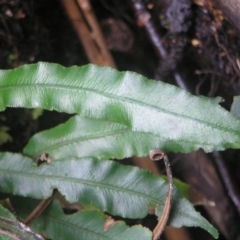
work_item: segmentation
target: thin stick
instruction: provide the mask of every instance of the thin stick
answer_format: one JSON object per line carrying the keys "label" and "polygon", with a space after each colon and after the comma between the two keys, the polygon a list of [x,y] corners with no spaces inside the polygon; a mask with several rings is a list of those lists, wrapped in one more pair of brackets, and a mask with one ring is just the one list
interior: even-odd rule
{"label": "thin stick", "polygon": [[29,226],[46,208],[51,202],[53,200],[53,196],[47,199],[42,200],[39,204],[30,214],[24,222],[24,224]]}
{"label": "thin stick", "polygon": [[81,41],[87,56],[90,62],[98,65],[115,67],[115,64],[107,48],[103,37],[98,23],[91,9],[91,4],[87,1],[80,1],[76,2],[75,0],[62,0],[62,3],[73,25],[78,36]]}
{"label": "thin stick", "polygon": [[240,193],[237,186],[235,185],[230,173],[226,165],[225,161],[219,152],[215,151],[213,151],[212,154],[213,158],[223,182],[230,198],[234,204],[239,215],[240,213]]}
{"label": "thin stick", "polygon": [[99,52],[102,57],[103,61],[103,64],[101,65],[110,66],[116,69],[116,66],[112,57],[107,47],[106,42],[103,35],[98,22],[93,11],[90,2],[89,4],[89,0],[77,0],[78,3],[83,13],[85,19],[91,30],[91,36],[96,43],[99,49]]}
{"label": "thin stick", "polygon": [[162,151],[158,149],[154,149],[152,150],[151,150],[149,155],[151,160],[155,161],[163,159],[164,161],[165,166],[169,184],[168,187],[168,192],[166,198],[164,207],[163,212],[159,221],[153,231],[153,240],[157,240],[161,235],[168,220],[171,207],[172,196],[173,188],[173,183],[172,174],[169,161],[167,155]]}
{"label": "thin stick", "polygon": [[130,0],[133,9],[137,19],[138,25],[144,27],[149,37],[157,52],[159,58],[161,59],[165,59],[167,56],[168,55],[162,43],[160,35],[158,32],[154,23],[151,16],[142,0]]}
{"label": "thin stick", "polygon": [[[138,26],[143,27],[144,27],[145,30],[153,46],[155,47],[158,57],[161,61],[162,62],[167,61],[172,58],[168,52],[165,48],[162,42],[162,38],[158,30],[158,28],[154,22],[151,15],[148,10],[143,0],[129,0],[132,6],[132,8],[134,12],[137,19]],[[180,73],[171,67],[171,66],[176,65],[178,64],[172,63],[173,64],[168,64],[168,70],[172,72],[174,72],[173,76],[177,85],[183,89],[188,90],[188,87],[182,78]]]}

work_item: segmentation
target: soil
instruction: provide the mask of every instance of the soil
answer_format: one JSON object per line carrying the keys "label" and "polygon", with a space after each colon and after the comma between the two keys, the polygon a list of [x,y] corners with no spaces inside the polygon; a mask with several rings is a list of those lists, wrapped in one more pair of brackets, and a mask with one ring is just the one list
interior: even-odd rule
{"label": "soil", "polygon": [[[131,70],[142,74],[150,78],[160,80],[180,86],[197,95],[201,94],[211,97],[220,96],[225,100],[222,106],[229,110],[233,100],[233,96],[240,94],[240,36],[239,31],[234,25],[212,1],[184,0],[178,1],[174,0],[156,1],[142,0],[151,16],[153,24],[148,30],[145,25],[138,22],[130,0],[115,1],[105,0],[92,0],[91,4],[103,31],[109,49],[119,70]],[[59,63],[65,66],[88,64],[88,60],[84,49],[60,0],[0,0],[0,69],[7,69],[14,68],[23,64],[43,61]],[[200,170],[196,167],[196,163],[181,164],[181,159],[187,156],[171,155],[172,159],[178,163],[172,165],[176,176],[188,182],[204,199],[215,198],[211,194],[211,183],[218,185],[210,180],[207,194],[196,182],[201,182],[205,179],[203,171],[208,172],[213,167],[223,195],[219,195],[226,199],[224,207],[220,202],[219,207],[226,218],[219,221],[213,217],[219,212],[213,212],[203,207],[198,207],[207,218],[214,223],[221,233],[220,239],[240,239],[239,223],[240,219],[236,204],[229,195],[229,188],[225,185],[223,179],[227,177],[221,173],[213,155],[203,156],[199,158],[210,158],[211,165],[198,163],[204,170]],[[31,110],[21,109],[8,109],[0,115],[0,125],[7,125],[10,129],[9,133],[14,140],[1,146],[1,150],[21,152],[28,140],[35,132],[53,127],[70,117],[66,114],[44,111],[43,115],[36,120],[32,119]],[[240,183],[239,174],[238,151],[228,150],[221,155],[225,163],[224,167],[230,175],[230,180],[235,187]],[[206,232],[196,229],[189,229],[191,239],[212,239]],[[156,47],[159,40],[167,52],[166,56],[160,55]],[[149,217],[142,221],[146,226],[151,227],[155,222]],[[192,164],[197,169],[195,175],[188,175],[188,170],[193,168]],[[152,35],[147,33],[150,29],[153,33],[154,28],[158,34]],[[176,75],[180,76],[180,81],[177,80]],[[231,195],[236,197],[239,203],[238,195]]]}

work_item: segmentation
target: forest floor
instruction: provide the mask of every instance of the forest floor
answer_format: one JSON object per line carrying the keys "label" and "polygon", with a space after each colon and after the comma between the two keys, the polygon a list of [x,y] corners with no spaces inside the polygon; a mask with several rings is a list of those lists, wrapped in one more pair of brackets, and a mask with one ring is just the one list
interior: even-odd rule
{"label": "forest floor", "polygon": [[[233,101],[233,97],[240,94],[240,44],[239,31],[227,19],[221,11],[210,1],[193,0],[169,1],[134,1],[140,3],[144,6],[139,10],[132,0],[113,1],[107,0],[94,0],[90,3],[105,37],[106,44],[115,65],[120,70],[130,70],[144,75],[150,78],[174,84],[196,95],[204,95],[210,97],[221,96],[224,101],[220,104],[229,110]],[[76,30],[76,23],[68,13],[64,1],[56,0],[47,1],[25,0],[0,0],[0,69],[14,68],[23,64],[41,61],[54,62],[66,66],[86,64],[93,61],[89,57],[85,46],[82,42],[84,37],[80,38]],[[240,182],[240,177],[239,151],[229,150],[221,153],[206,154],[201,151],[188,154],[170,154],[174,176],[179,178],[189,183],[192,196],[192,201],[202,213],[206,217],[220,230],[221,235],[220,239],[240,239],[239,221],[240,200],[237,187]],[[29,110],[17,109],[7,109],[1,116],[0,123],[8,125],[13,141],[0,146],[2,150],[20,152],[31,136],[37,131],[50,128],[67,119],[69,115],[45,111],[43,115],[36,120],[32,119]],[[189,239],[212,239],[208,234],[198,229],[188,229]],[[143,220],[143,224],[151,227],[152,221],[150,217]],[[166,234],[165,239],[179,239]],[[84,9],[78,6],[77,10],[83,13]],[[104,61],[100,60],[99,65],[106,65]],[[215,209],[210,205],[214,201]]]}

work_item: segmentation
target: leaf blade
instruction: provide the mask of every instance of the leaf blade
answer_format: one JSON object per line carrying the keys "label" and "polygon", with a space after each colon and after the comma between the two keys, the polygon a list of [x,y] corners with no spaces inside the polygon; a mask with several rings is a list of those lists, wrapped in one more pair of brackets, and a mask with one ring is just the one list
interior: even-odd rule
{"label": "leaf blade", "polygon": [[[49,239],[74,239],[72,240],[79,239],[89,240],[98,239],[112,239],[116,240],[125,239],[144,239],[142,240],[152,239],[151,231],[148,229],[139,225],[131,227],[127,226],[124,222],[120,221],[115,221],[111,218],[105,215],[97,210],[89,209],[84,209],[73,214],[68,215],[64,214],[57,201],[58,200],[54,200],[40,216],[35,220],[31,226],[35,231],[39,233],[43,233]],[[29,206],[32,208],[39,204],[39,201],[32,199],[28,198],[16,197],[12,197],[11,201],[18,215],[24,218],[29,215],[30,211]]]}
{"label": "leaf blade", "polygon": [[230,109],[231,114],[237,118],[238,119],[240,119],[240,98],[239,96],[235,96],[233,102],[231,106],[231,111]]}
{"label": "leaf blade", "polygon": [[[24,154],[31,157],[35,157],[40,155],[43,153],[47,153],[55,159],[67,157],[92,157],[100,159],[115,158],[120,159],[133,156],[144,156],[148,155],[151,149],[160,147],[165,152],[171,151],[173,147],[179,145],[174,141],[160,137],[160,138],[154,134],[148,133],[134,132],[126,126],[118,123],[96,119],[90,119],[77,115],[71,118],[66,122],[49,130],[43,131],[36,134],[31,138],[23,150]],[[186,142],[181,145],[188,149],[191,144]]]}
{"label": "leaf blade", "polygon": [[72,215],[67,216],[63,214],[60,208],[54,202],[50,207],[44,214],[43,216],[45,224],[46,232],[47,237],[54,239],[84,239],[98,240],[103,239],[112,239],[116,240],[127,239],[141,239],[143,240],[152,239],[152,235],[150,231],[144,227],[138,226],[129,227],[125,225],[125,223],[121,221],[117,222],[114,226],[110,227],[106,232],[104,229],[104,225],[108,218],[103,214],[95,210],[84,210]]}
{"label": "leaf blade", "polygon": [[142,76],[137,74],[128,72],[122,73],[109,68],[90,65],[79,67],[64,68],[56,64],[38,63],[40,64],[26,65],[14,70],[2,70],[0,73],[0,111],[8,107],[18,107],[41,108],[79,114],[83,116],[116,122],[128,126],[133,132],[150,133],[171,142],[171,150],[174,151],[188,152],[196,150],[201,147],[207,152],[215,150],[222,150],[228,148],[240,148],[240,135],[239,131],[240,123],[230,114],[210,99],[203,97],[195,97],[184,91],[170,85],[154,81],[149,81]]}
{"label": "leaf blade", "polygon": [[[18,154],[4,153],[0,153],[0,188],[5,192],[11,192],[14,194],[40,199],[49,197],[52,193],[53,189],[57,188],[59,192],[66,197],[69,202],[75,202],[79,201],[84,204],[92,204],[103,211],[106,211],[114,215],[119,215],[123,217],[140,218],[146,216],[149,204],[155,204],[159,209],[163,207],[168,187],[167,183],[159,177],[145,170],[139,169],[135,167],[121,165],[115,162],[109,161],[89,159],[64,159],[41,165],[38,167],[29,159]],[[211,225],[205,220],[197,213],[192,209],[188,207],[192,205],[186,200],[183,203],[176,194],[174,199],[181,202],[187,208],[192,210],[186,214],[181,208],[176,207],[172,209],[172,215],[170,222],[176,220],[175,224],[181,225],[181,221],[182,215],[186,217],[188,226],[192,225],[202,227],[208,231],[216,237],[216,233]],[[158,213],[160,216],[161,209]]]}
{"label": "leaf blade", "polygon": [[32,232],[30,228],[21,223],[16,220],[15,216],[6,209],[0,205],[0,239],[6,240],[10,240],[17,237],[17,239],[36,240],[43,240],[42,236],[39,235],[33,232]]}

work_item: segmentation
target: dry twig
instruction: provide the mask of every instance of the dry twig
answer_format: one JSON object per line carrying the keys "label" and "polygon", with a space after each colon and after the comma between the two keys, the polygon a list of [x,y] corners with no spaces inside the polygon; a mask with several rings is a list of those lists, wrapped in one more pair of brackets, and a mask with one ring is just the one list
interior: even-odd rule
{"label": "dry twig", "polygon": [[78,0],[77,2],[74,0],[62,0],[62,3],[78,35],[79,39],[80,39],[85,50],[88,58],[90,62],[99,65],[105,66],[116,67],[111,55],[108,50],[103,36],[101,32],[100,27],[93,12],[90,4],[88,0]]}
{"label": "dry twig", "polygon": [[159,238],[163,231],[168,219],[171,207],[172,194],[173,190],[173,183],[172,174],[169,161],[167,155],[162,151],[158,149],[154,149],[150,151],[149,155],[150,159],[154,161],[163,159],[165,164],[166,170],[167,175],[169,183],[169,187],[164,207],[163,212],[159,221],[157,225],[153,231],[153,240],[157,240]]}
{"label": "dry twig", "polygon": [[229,196],[234,204],[239,215],[240,215],[240,193],[238,190],[237,185],[236,187],[231,176],[226,165],[225,161],[222,157],[220,153],[216,151],[212,152],[212,154],[214,161],[221,176],[221,178],[224,184]]}
{"label": "dry twig", "polygon": [[54,193],[52,197],[51,195],[51,197],[47,199],[43,199],[38,205],[29,215],[24,222],[24,224],[28,226],[31,225],[34,220],[41,215],[41,214],[52,201],[54,197]]}

